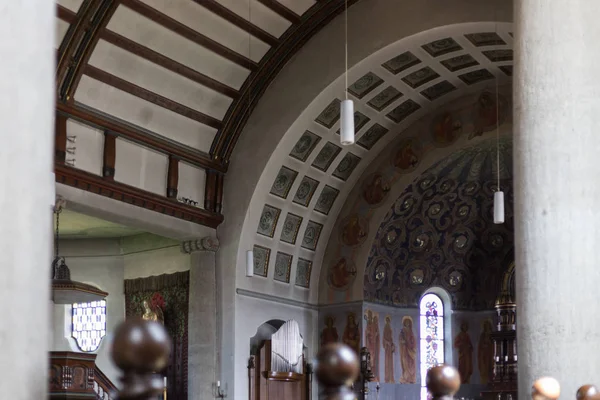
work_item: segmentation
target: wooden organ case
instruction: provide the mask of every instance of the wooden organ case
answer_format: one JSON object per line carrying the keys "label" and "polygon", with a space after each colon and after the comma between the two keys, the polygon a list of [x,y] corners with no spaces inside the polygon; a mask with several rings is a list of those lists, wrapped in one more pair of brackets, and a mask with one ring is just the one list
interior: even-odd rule
{"label": "wooden organ case", "polygon": [[513,261],[503,277],[500,293],[496,301],[497,323],[497,330],[491,334],[494,345],[494,363],[493,378],[489,390],[482,392],[483,400],[517,400],[517,349],[516,326],[516,310],[514,278],[515,272],[515,264]]}
{"label": "wooden organ case", "polygon": [[303,348],[303,341],[296,321],[291,320],[283,324],[279,330],[273,334],[270,340],[263,341],[259,348],[258,353],[250,358],[248,369],[249,373],[249,400],[277,400],[281,399],[292,400],[310,400],[311,396],[312,373],[310,365],[306,363]]}

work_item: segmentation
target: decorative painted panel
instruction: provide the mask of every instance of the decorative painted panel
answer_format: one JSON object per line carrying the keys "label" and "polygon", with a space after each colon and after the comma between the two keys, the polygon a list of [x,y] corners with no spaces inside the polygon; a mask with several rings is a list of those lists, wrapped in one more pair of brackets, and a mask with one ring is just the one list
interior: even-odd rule
{"label": "decorative painted panel", "polygon": [[469,85],[475,84],[487,80],[493,79],[496,77],[486,69],[478,69],[480,70],[472,71],[458,76],[464,82]]}
{"label": "decorative painted panel", "polygon": [[334,99],[321,113],[316,119],[315,121],[320,124],[329,129],[333,127],[340,117],[340,106],[341,100],[337,99]]}
{"label": "decorative painted panel", "polygon": [[271,250],[267,248],[258,245],[254,245],[253,249],[254,265],[254,275],[263,277],[267,277],[269,261],[270,257]]}
{"label": "decorative painted panel", "polygon": [[309,221],[304,234],[301,247],[314,251],[316,249],[323,225],[313,221]]}
{"label": "decorative painted panel", "polygon": [[415,56],[415,55],[410,52],[405,52],[389,60],[382,65],[383,67],[395,75],[415,65],[419,64],[422,61]]}
{"label": "decorative painted panel", "polygon": [[321,139],[321,137],[309,131],[305,131],[294,147],[290,153],[290,156],[299,160],[305,162]]}
{"label": "decorative painted panel", "polygon": [[299,258],[297,263],[296,272],[295,285],[305,288],[310,288],[310,281],[312,265],[312,261],[303,258]]}
{"label": "decorative painted panel", "polygon": [[347,153],[337,167],[333,173],[333,176],[344,181],[348,179],[354,170],[361,160],[359,157],[351,153]]}
{"label": "decorative painted panel", "polygon": [[348,92],[350,93],[359,99],[361,99],[376,88],[383,83],[383,80],[378,76],[372,72],[369,72],[348,87]]}
{"label": "decorative painted panel", "polygon": [[474,66],[480,64],[469,54],[462,55],[450,58],[441,62],[441,64],[445,67],[450,71],[453,72],[466,68]]}
{"label": "decorative painted panel", "polygon": [[257,232],[262,235],[267,236],[272,238],[281,212],[281,210],[275,207],[269,205],[265,205],[262,212]]}
{"label": "decorative painted panel", "polygon": [[298,174],[298,172],[284,166],[280,170],[272,186],[270,193],[276,196],[286,199],[293,184]]}
{"label": "decorative painted panel", "polygon": [[296,240],[303,218],[297,215],[290,213],[288,213],[285,220],[281,234],[280,239],[282,241],[291,244],[295,244]]}
{"label": "decorative painted panel", "polygon": [[336,145],[331,142],[327,142],[321,150],[317,156],[312,164],[312,166],[324,172],[326,172],[339,153],[341,152],[341,147]]}
{"label": "decorative painted panel", "polygon": [[278,252],[276,256],[274,276],[273,279],[280,282],[289,283],[290,279],[290,273],[292,260],[293,256],[282,252]]}
{"label": "decorative painted panel", "polygon": [[318,181],[307,176],[304,176],[298,188],[295,196],[293,200],[294,203],[299,204],[305,207],[308,206],[319,184]]}
{"label": "decorative painted panel", "polygon": [[396,100],[403,96],[401,92],[392,86],[388,86],[387,88],[383,90],[369,101],[367,104],[376,110],[380,112],[391,104]]}
{"label": "decorative painted panel", "polygon": [[433,57],[437,57],[446,54],[460,50],[463,48],[452,38],[448,37],[448,38],[437,40],[424,45],[421,47]]}
{"label": "decorative painted panel", "polygon": [[374,123],[362,136],[358,139],[357,144],[365,149],[370,150],[389,130],[378,123]]}
{"label": "decorative painted panel", "polygon": [[431,101],[435,100],[444,95],[455,90],[456,88],[454,85],[447,81],[442,81],[422,91],[421,94],[429,100]]}
{"label": "decorative painted panel", "polygon": [[421,107],[420,105],[411,99],[404,102],[395,108],[389,113],[386,116],[393,121],[397,123],[401,122],[413,113],[420,109]]}
{"label": "decorative painted panel", "polygon": [[507,43],[495,32],[479,32],[481,33],[466,34],[465,36],[471,43],[477,47],[489,46],[498,45],[504,45]]}
{"label": "decorative painted panel", "polygon": [[316,211],[326,215],[328,215],[340,191],[328,185],[325,185],[318,199],[314,209]]}
{"label": "decorative painted panel", "polygon": [[433,70],[429,67],[425,67],[416,71],[402,78],[402,82],[403,81],[413,89],[418,87],[433,80],[438,78],[440,75]]}

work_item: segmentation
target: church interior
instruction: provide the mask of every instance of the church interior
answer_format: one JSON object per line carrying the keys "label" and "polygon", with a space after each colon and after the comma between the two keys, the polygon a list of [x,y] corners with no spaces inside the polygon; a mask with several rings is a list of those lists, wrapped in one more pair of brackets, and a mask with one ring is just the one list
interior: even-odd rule
{"label": "church interior", "polygon": [[[27,17],[41,27],[21,36],[18,42],[40,56],[21,75],[38,99],[18,112],[32,131],[44,130],[47,139],[26,137],[14,145],[25,158],[6,161],[4,170],[23,170],[22,182],[4,180],[24,193],[37,192],[18,206],[24,210],[3,218],[4,225],[29,217],[35,230],[22,229],[3,246],[12,261],[25,249],[37,248],[1,299],[8,302],[38,274],[36,292],[51,299],[48,310],[25,300],[21,308],[50,326],[37,350],[45,354],[44,384],[13,399],[292,399],[440,399],[427,374],[444,364],[458,373],[454,396],[463,400],[512,400],[529,397],[532,381],[543,376],[557,377],[568,391],[598,374],[600,360],[584,371],[566,358],[587,353],[579,343],[591,337],[592,351],[600,350],[592,321],[574,329],[576,317],[590,310],[574,311],[560,299],[600,283],[595,255],[584,258],[578,248],[593,251],[597,233],[561,244],[561,234],[599,219],[590,209],[600,190],[573,176],[590,173],[599,139],[583,139],[572,146],[557,134],[570,114],[547,111],[546,105],[573,107],[572,97],[555,94],[582,79],[565,73],[554,88],[545,58],[562,64],[561,51],[573,56],[564,63],[574,68],[600,61],[600,50],[590,51],[589,61],[574,61],[576,51],[535,18],[541,8],[555,19],[564,12],[536,1],[416,0],[58,0],[33,11],[34,0],[15,6],[13,26]],[[134,380],[126,371],[136,363],[122,361],[136,349],[135,334],[122,341],[127,322],[167,332],[170,354],[143,373],[154,386],[147,392],[131,392]],[[325,353],[333,349],[349,350],[358,369],[345,397],[328,397]],[[559,266],[576,262],[589,278],[577,281]],[[555,38],[557,50],[535,51],[542,33]],[[591,127],[600,117],[589,113],[577,122]],[[544,317],[563,315],[565,320],[540,327]],[[42,276],[39,264],[51,266],[51,286]],[[568,229],[554,228],[558,219],[571,221]],[[540,144],[550,131],[554,146]],[[565,19],[588,18],[573,10]],[[544,100],[530,99],[539,86]],[[594,0],[576,0],[592,10]],[[581,90],[589,99],[600,91]],[[591,20],[582,26],[599,31]],[[580,201],[563,193],[581,193]],[[556,164],[564,155],[566,168]]]}

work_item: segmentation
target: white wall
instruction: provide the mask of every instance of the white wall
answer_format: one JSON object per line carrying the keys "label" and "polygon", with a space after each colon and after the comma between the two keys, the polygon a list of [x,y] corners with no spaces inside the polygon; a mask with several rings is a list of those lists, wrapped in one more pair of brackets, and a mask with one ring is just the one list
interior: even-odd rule
{"label": "white wall", "polygon": [[[247,366],[250,353],[250,340],[257,332],[258,327],[269,320],[277,319],[285,321],[293,319],[298,322],[300,331],[307,349],[308,361],[312,360],[318,350],[318,343],[317,322],[318,314],[317,310],[285,305],[272,301],[256,299],[236,294],[236,309],[237,317],[235,323],[235,394],[233,397],[233,375],[222,375],[220,379],[223,385],[228,385],[228,398],[248,398],[248,373]],[[317,398],[317,389],[316,380],[313,380],[313,398]]]}
{"label": "white wall", "polygon": [[[104,239],[106,240],[61,240],[60,247],[61,251],[71,272],[71,279],[93,285],[110,294],[106,299],[107,307],[107,333],[96,352],[97,356],[96,362],[98,366],[114,384],[119,385],[119,373],[110,358],[110,341],[115,328],[125,317],[125,300],[123,290],[124,269],[123,258],[120,254],[119,240]],[[80,351],[71,335],[71,305],[54,305],[52,351]]]}

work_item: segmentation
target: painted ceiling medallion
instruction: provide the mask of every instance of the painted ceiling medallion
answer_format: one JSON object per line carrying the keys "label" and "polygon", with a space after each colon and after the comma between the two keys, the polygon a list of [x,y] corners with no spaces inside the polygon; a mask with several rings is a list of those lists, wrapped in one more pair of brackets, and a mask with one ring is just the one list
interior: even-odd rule
{"label": "painted ceiling medallion", "polygon": [[419,285],[423,284],[424,280],[424,274],[423,270],[419,269],[416,269],[412,271],[410,277],[412,286],[413,285]]}
{"label": "painted ceiling medallion", "polygon": [[329,268],[327,277],[329,286],[333,289],[342,291],[346,289],[354,282],[357,273],[356,268],[352,260],[342,257],[332,264]]}
{"label": "painted ceiling medallion", "polygon": [[449,276],[449,282],[450,286],[455,287],[457,287],[461,285],[463,280],[462,274],[461,273],[457,271],[453,271]]}

